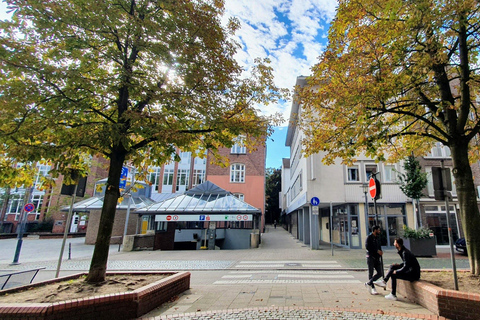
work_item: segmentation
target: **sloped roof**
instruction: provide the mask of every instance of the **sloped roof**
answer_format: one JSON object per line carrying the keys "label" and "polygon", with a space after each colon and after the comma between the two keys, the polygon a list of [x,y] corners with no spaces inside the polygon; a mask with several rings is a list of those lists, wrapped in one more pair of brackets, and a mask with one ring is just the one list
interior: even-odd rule
{"label": "sloped roof", "polygon": [[181,195],[136,210],[135,213],[152,215],[157,214],[173,213],[177,214],[214,213],[244,213],[257,214],[262,212],[260,210],[239,199],[229,192],[217,186],[211,182],[208,181],[193,188]]}
{"label": "sloped roof", "polygon": [[[104,196],[95,196],[90,198],[83,200],[74,204],[73,209],[74,212],[83,212],[93,210],[101,210],[103,206],[104,200]],[[150,199],[143,196],[132,196],[132,201],[130,205],[130,209],[133,210],[141,208],[155,203],[154,201]],[[128,202],[129,198],[125,197],[121,203],[117,205],[116,210],[126,210],[128,207]],[[69,211],[70,206],[66,206],[61,209],[63,211]]]}

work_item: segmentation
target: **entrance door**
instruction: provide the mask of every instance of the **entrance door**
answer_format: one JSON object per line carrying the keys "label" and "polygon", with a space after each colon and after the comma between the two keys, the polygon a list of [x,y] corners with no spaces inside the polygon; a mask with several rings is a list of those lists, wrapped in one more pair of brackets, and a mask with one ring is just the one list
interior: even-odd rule
{"label": "entrance door", "polygon": [[346,216],[340,216],[339,221],[340,219],[340,241],[342,245],[349,246],[349,236],[348,217]]}

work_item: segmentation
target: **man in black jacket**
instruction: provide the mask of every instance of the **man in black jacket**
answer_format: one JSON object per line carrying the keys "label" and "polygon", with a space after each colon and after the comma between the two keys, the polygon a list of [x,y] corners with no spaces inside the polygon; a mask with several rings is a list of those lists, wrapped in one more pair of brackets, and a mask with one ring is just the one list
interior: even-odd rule
{"label": "man in black jacket", "polygon": [[411,281],[417,281],[420,277],[420,266],[415,256],[408,249],[404,247],[402,238],[396,238],[394,244],[403,262],[400,264],[395,264],[391,265],[389,271],[384,279],[374,283],[377,285],[384,287],[390,278],[392,279],[392,290],[390,294],[384,297],[387,299],[392,300],[397,300],[396,293],[396,289],[397,279],[401,279]]}
{"label": "man in black jacket", "polygon": [[[382,270],[381,257],[383,254],[381,247],[379,236],[381,231],[379,226],[374,226],[372,229],[372,233],[368,236],[365,243],[366,251],[366,256],[368,269],[368,273],[369,281],[365,283],[365,287],[366,286],[370,294],[377,295],[378,293],[375,288],[374,284],[382,277]],[[377,272],[373,275],[374,270]]]}

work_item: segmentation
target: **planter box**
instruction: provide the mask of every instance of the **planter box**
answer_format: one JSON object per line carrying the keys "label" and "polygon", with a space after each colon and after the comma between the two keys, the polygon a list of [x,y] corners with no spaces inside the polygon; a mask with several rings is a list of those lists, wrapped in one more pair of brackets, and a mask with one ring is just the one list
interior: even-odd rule
{"label": "planter box", "polygon": [[430,238],[417,239],[407,238],[403,238],[404,242],[404,246],[408,249],[416,256],[434,256],[437,254],[436,251],[436,239],[437,238],[434,237]]}
{"label": "planter box", "polygon": [[[140,317],[175,296],[189,289],[190,285],[190,272],[141,272],[107,272],[107,274],[120,274],[124,275],[137,274],[159,273],[169,275],[168,277],[132,291],[76,299],[65,301],[49,303],[0,303],[0,319],[56,320],[60,319],[79,320],[91,319],[102,320],[121,320],[134,319]],[[46,283],[53,283],[63,281],[69,279],[74,279],[87,274],[83,273],[37,283],[26,286],[1,291],[1,294],[6,294],[25,289],[40,286]]]}

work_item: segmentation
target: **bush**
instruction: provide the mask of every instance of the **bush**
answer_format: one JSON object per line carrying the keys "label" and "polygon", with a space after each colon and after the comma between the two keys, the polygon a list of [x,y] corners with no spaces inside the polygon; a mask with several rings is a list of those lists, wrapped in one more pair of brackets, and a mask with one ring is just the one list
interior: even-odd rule
{"label": "bush", "polygon": [[425,227],[418,228],[417,230],[413,229],[410,228],[405,225],[403,227],[403,237],[406,238],[415,239],[419,239],[430,238],[430,233],[434,233],[433,232],[432,230]]}

